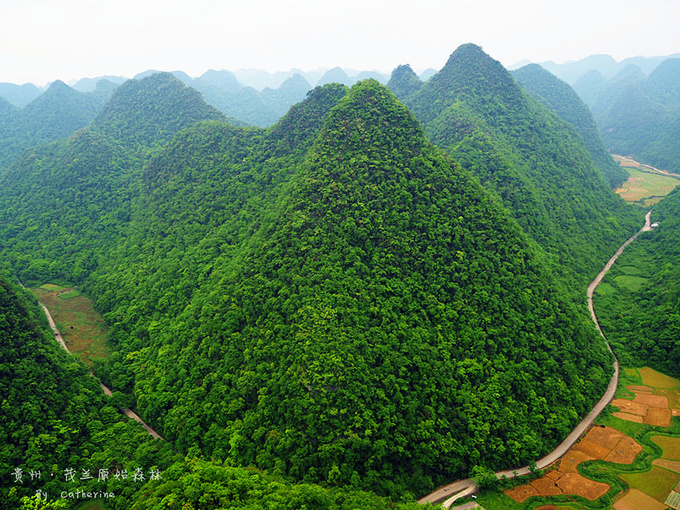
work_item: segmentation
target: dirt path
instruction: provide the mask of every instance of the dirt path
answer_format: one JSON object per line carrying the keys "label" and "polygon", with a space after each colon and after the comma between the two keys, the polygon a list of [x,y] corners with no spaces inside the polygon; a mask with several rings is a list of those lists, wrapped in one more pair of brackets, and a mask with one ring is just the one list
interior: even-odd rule
{"label": "dirt path", "polygon": [[[121,408],[121,411],[128,417],[142,424],[143,428],[154,438],[164,440],[164,438],[149,426],[133,411],[128,408]],[[41,305],[47,317],[50,327],[54,333],[54,337],[69,354],[72,354],[67,347],[61,334],[58,329],[54,320],[46,306]],[[100,382],[101,387],[105,395],[110,396],[113,394],[107,386]],[[94,373],[90,371],[91,376],[95,377]]]}
{"label": "dirt path", "polygon": [[[619,370],[618,360],[614,357],[614,373],[605,393],[592,410],[577,426],[557,448],[547,455],[536,462],[536,466],[541,469],[545,468],[566,454],[569,449],[577,442],[579,438],[613,399],[618,384]],[[478,488],[472,479],[464,479],[444,486],[418,500],[419,504],[443,502],[444,508],[449,508],[458,499],[468,496],[477,492]],[[593,320],[599,332],[605,340],[608,350],[613,353],[611,347],[602,333],[593,306],[593,295],[596,288],[601,282],[604,276],[624,250],[631,243],[643,232],[651,230],[651,210],[645,217],[645,223],[642,228],[622,245],[606,264],[604,268],[597,276],[589,286],[587,290],[588,306]],[[529,466],[503,471],[496,473],[497,478],[504,476],[508,478],[530,474]]]}

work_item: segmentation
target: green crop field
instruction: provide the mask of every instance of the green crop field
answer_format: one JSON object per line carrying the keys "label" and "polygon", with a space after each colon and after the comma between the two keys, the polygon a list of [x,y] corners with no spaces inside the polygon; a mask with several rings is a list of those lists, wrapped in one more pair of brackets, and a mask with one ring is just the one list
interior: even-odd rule
{"label": "green crop field", "polygon": [[627,168],[630,177],[616,192],[628,202],[646,206],[653,205],[658,202],[675,188],[680,183],[680,179],[665,175],[643,171],[635,168]]}

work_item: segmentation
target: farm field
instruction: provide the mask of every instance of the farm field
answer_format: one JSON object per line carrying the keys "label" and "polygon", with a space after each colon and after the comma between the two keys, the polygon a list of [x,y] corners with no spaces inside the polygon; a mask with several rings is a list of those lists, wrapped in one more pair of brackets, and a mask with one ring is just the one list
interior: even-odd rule
{"label": "farm field", "polygon": [[628,180],[619,188],[615,190],[625,201],[643,206],[650,206],[659,202],[678,185],[680,184],[680,179],[672,176],[648,171],[644,171],[637,168],[628,167],[627,170],[630,175]]}
{"label": "farm field", "polygon": [[486,510],[561,510],[576,509],[665,510],[680,497],[680,381],[646,367],[637,369],[628,368],[622,371],[616,397],[596,423],[564,457],[549,467],[538,477],[508,482],[514,486],[503,491],[484,490],[476,500]]}
{"label": "farm field", "polygon": [[48,308],[69,350],[90,366],[94,360],[106,357],[108,353],[105,343],[107,329],[103,318],[95,311],[91,300],[81,294],[79,290],[73,287],[64,287],[53,284],[45,284],[38,288],[30,289],[40,302]]}

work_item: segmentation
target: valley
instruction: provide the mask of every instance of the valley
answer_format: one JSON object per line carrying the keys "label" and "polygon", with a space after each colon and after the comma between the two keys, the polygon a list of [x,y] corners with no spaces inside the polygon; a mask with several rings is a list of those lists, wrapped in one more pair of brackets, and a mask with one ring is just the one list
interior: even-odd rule
{"label": "valley", "polygon": [[622,166],[628,170],[629,176],[627,181],[623,183],[621,187],[615,190],[626,202],[633,203],[647,207],[657,204],[680,183],[680,174],[675,174],[656,169],[653,167],[639,163],[629,158],[614,155],[613,158]]}

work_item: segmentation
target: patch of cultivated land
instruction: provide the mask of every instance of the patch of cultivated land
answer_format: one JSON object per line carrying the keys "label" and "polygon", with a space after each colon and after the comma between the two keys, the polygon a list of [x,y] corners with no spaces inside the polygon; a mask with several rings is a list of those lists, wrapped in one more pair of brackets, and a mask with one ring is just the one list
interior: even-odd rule
{"label": "patch of cultivated land", "polygon": [[93,360],[106,357],[108,353],[105,343],[107,329],[104,320],[94,309],[90,299],[80,294],[79,290],[73,287],[64,287],[52,284],[46,284],[30,290],[41,303],[48,308],[70,351],[82,359],[86,364],[91,365]]}
{"label": "patch of cultivated land", "polygon": [[[478,499],[479,503],[489,510],[523,509],[528,510],[551,510],[575,508],[613,508],[617,510],[666,510],[669,503],[680,497],[680,418],[680,381],[649,368],[624,368],[616,397],[609,408],[610,413],[600,419],[562,459],[546,469],[543,476],[500,493],[482,493]],[[596,473],[610,483],[589,478],[587,473]]]}
{"label": "patch of cultivated land", "polygon": [[636,168],[628,167],[627,169],[630,175],[629,179],[619,188],[615,190],[625,201],[646,206],[654,205],[674,189],[680,182],[679,178],[668,175],[641,170]]}

